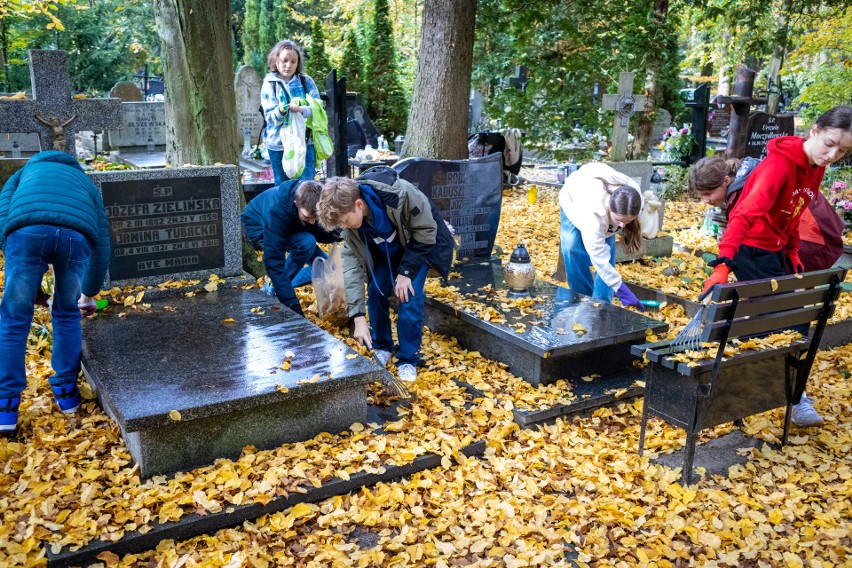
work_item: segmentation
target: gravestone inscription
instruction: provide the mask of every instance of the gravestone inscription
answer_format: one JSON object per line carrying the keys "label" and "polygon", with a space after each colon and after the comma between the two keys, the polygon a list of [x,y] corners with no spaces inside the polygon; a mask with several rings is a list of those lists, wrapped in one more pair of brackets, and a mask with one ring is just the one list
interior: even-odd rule
{"label": "gravestone inscription", "polygon": [[745,148],[745,156],[761,159],[765,158],[767,154],[767,145],[770,139],[782,136],[792,136],[795,132],[793,115],[772,115],[761,112],[751,113],[748,122],[748,133]]}
{"label": "gravestone inscription", "polygon": [[502,200],[502,154],[495,153],[476,160],[432,160],[420,158],[410,158],[397,162],[393,167],[402,178],[416,186],[431,199],[446,221],[452,225],[460,242],[458,258],[490,257],[498,229]]}
{"label": "gravestone inscription", "polygon": [[136,149],[146,149],[148,144],[149,140],[156,146],[164,146],[166,142],[166,134],[165,111],[163,102],[127,102],[121,104],[122,117],[119,129],[109,131],[109,142],[112,147],[117,147],[124,151],[132,151]]}
{"label": "gravestone inscription", "polygon": [[721,105],[710,113],[708,124],[708,136],[714,138],[719,138],[726,137],[730,129],[730,122],[732,109],[731,105]]}
{"label": "gravestone inscription", "polygon": [[259,111],[260,103],[261,79],[254,67],[247,65],[240,67],[235,76],[235,90],[237,109],[237,117],[239,132],[241,136],[245,129],[250,129],[250,139],[253,143],[257,140],[264,125],[263,117]]}
{"label": "gravestone inscription", "polygon": [[241,240],[239,212],[239,182],[236,166],[98,172],[89,175],[101,191],[110,225],[111,253],[107,287],[129,285],[152,285],[162,281],[165,274],[177,279],[202,278],[214,273],[220,276],[236,276],[241,274]]}

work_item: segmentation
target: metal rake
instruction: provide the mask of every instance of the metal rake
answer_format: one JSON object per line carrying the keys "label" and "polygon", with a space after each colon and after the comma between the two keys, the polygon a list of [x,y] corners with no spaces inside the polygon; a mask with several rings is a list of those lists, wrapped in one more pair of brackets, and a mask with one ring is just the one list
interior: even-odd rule
{"label": "metal rake", "polygon": [[381,381],[385,390],[389,395],[401,398],[410,398],[411,395],[405,383],[398,378],[393,376],[376,356],[375,351],[373,354],[373,359],[381,368],[383,373]]}
{"label": "metal rake", "polygon": [[703,312],[710,302],[711,297],[709,292],[702,302],[694,316],[669,344],[669,353],[675,353],[690,350],[698,351],[703,347],[701,341]]}

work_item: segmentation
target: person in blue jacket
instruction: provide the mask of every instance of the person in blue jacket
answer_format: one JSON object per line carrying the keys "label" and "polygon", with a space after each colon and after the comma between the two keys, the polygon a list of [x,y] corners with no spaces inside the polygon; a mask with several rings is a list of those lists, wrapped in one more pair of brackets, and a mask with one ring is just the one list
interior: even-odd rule
{"label": "person in blue jacket", "polygon": [[16,431],[21,394],[26,387],[26,343],[34,312],[34,302],[48,264],[52,264],[54,273],[54,301],[51,309],[53,332],[52,366],[56,374],[48,379],[59,408],[68,415],[77,411],[81,402],[77,381],[79,372],[82,346],[81,317],[78,302],[89,305],[102,286],[108,266],[110,253],[108,220],[100,193],[74,158],[64,152],[48,151],[34,155],[24,167],[13,174],[0,192],[0,248],[5,254],[5,287],[0,304],[0,435],[13,435]]}
{"label": "person in blue jacket", "polygon": [[322,187],[318,181],[290,180],[264,192],[249,202],[242,214],[243,227],[248,240],[255,246],[263,247],[264,255],[264,264],[276,295],[280,302],[300,315],[304,315],[293,288],[311,283],[311,264],[315,258],[327,256],[316,243],[330,243],[342,240],[339,232],[327,232],[318,225],[316,209]]}

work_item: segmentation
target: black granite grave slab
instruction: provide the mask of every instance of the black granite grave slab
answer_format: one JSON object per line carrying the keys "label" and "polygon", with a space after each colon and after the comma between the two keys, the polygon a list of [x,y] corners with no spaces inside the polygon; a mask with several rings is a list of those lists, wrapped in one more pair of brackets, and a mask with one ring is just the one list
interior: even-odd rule
{"label": "black granite grave slab", "polygon": [[[507,323],[496,323],[485,321],[471,311],[463,311],[438,299],[426,296],[423,323],[433,331],[458,339],[460,345],[479,352],[491,359],[505,363],[511,372],[535,385],[552,383],[559,379],[573,379],[631,366],[630,345],[643,342],[647,332],[661,333],[667,330],[667,324],[537,279],[529,293],[542,301],[535,306],[543,310],[543,317],[530,314],[522,316],[516,308],[503,313],[500,296],[480,291],[489,284],[496,290],[504,288],[501,266],[498,261],[467,263],[454,268],[462,277],[449,281],[464,294],[479,293],[483,297],[474,299],[476,306],[492,307],[504,314]],[[582,325],[583,333],[575,331],[574,324]],[[523,324],[526,328],[519,333],[518,324]]]}
{"label": "black granite grave slab", "polygon": [[[218,458],[236,458],[246,444],[262,448],[277,447],[283,443],[308,439],[323,431],[335,433],[367,418],[366,383],[379,379],[382,371],[371,361],[354,353],[350,348],[285,307],[274,309],[277,300],[256,290],[224,288],[212,293],[201,293],[191,298],[165,298],[152,300],[150,310],[116,307],[84,321],[83,365],[86,378],[93,385],[105,410],[118,424],[132,457],[139,464],[141,477],[173,472],[211,463]],[[289,371],[280,368],[288,351],[293,355]]]}
{"label": "black granite grave slab", "polygon": [[[306,487],[305,493],[293,493],[275,498],[266,504],[258,503],[227,507],[221,511],[204,515],[189,514],[174,522],[163,523],[144,533],[136,531],[127,533],[123,538],[115,542],[105,541],[95,541],[78,550],[63,549],[60,553],[54,554],[48,549],[47,555],[49,568],[87,565],[98,561],[97,555],[108,551],[120,556],[154,549],[162,540],[171,539],[177,541],[184,540],[203,534],[210,534],[223,528],[239,525],[245,521],[282,511],[301,503],[315,503],[334,496],[341,495],[383,482],[387,482],[440,466],[442,455],[428,454],[416,458],[409,464],[397,466],[385,466],[383,473],[353,473],[348,480],[334,478],[318,488]],[[468,457],[479,457],[483,455],[486,447],[485,441],[477,441],[461,449],[461,453]]]}

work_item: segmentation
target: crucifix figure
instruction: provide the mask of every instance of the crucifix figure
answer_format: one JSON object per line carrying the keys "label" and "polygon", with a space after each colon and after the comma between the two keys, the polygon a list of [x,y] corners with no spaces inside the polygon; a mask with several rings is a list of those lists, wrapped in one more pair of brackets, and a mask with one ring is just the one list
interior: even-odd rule
{"label": "crucifix figure", "polygon": [[42,149],[61,149],[76,157],[75,133],[82,130],[98,132],[121,127],[121,101],[117,99],[72,99],[70,76],[67,71],[67,55],[65,51],[51,50],[29,50],[30,71],[33,99],[0,100],[0,131],[14,133],[38,133]]}
{"label": "crucifix figure", "polygon": [[619,76],[618,93],[604,95],[602,109],[616,111],[616,118],[613,129],[612,140],[612,152],[611,161],[620,162],[625,160],[628,137],[629,118],[637,111],[644,112],[646,96],[632,94],[633,84],[636,73],[621,72]]}
{"label": "crucifix figure", "polygon": [[51,128],[51,130],[53,137],[53,149],[65,152],[66,140],[64,129],[66,127],[76,118],[76,114],[61,124],[57,117],[51,117],[47,119],[38,115],[34,117],[43,124]]}

